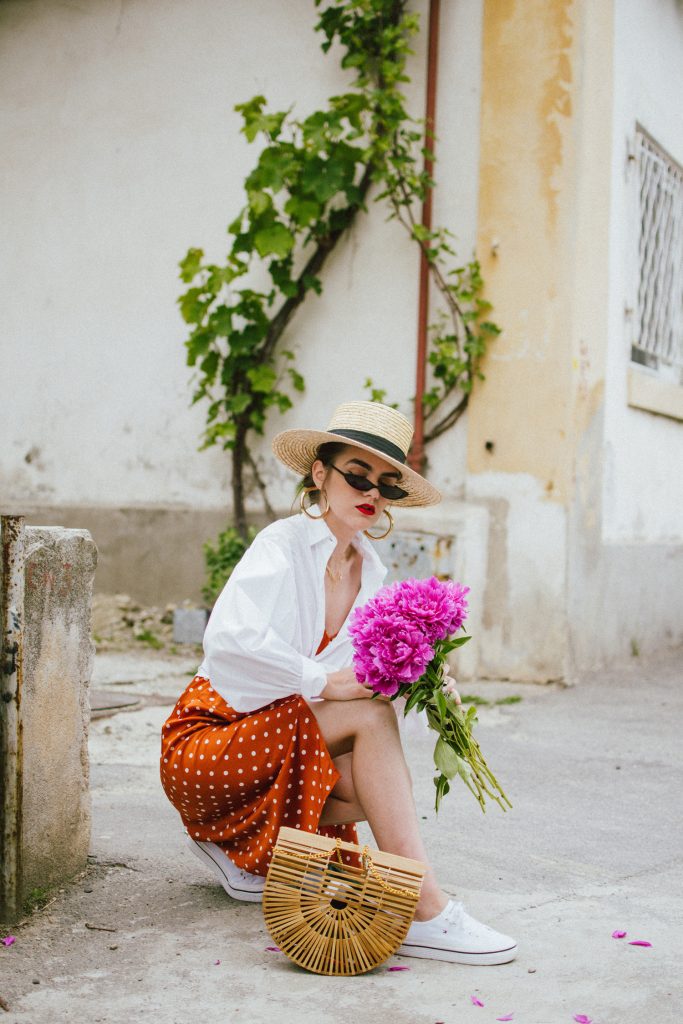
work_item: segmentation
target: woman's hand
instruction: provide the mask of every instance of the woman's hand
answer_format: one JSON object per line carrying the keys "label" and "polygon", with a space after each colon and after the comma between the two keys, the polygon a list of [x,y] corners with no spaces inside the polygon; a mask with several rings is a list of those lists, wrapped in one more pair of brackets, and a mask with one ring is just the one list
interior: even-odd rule
{"label": "woman's hand", "polygon": [[443,688],[444,692],[451,696],[457,706],[461,706],[461,698],[456,688],[457,682],[454,678],[445,673],[444,677]]}
{"label": "woman's hand", "polygon": [[372,690],[358,683],[353,667],[348,667],[328,674],[327,679],[327,684],[320,695],[325,700],[343,700],[366,699],[372,697]]}

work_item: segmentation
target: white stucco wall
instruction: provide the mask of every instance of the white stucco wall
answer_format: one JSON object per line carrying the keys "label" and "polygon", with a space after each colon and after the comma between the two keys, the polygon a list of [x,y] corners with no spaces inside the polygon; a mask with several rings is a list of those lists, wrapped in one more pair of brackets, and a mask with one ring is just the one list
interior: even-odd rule
{"label": "white stucco wall", "polygon": [[[0,306],[0,332],[4,389],[1,409],[0,490],[4,500],[37,504],[225,506],[229,465],[222,451],[197,452],[204,419],[203,407],[189,408],[190,388],[183,344],[186,332],[175,305],[181,287],[176,264],[191,245],[220,260],[226,245],[225,228],[241,204],[243,181],[258,153],[241,135],[233,105],[262,91],[276,110],[294,104],[302,115],[345,87],[347,76],[319,49],[314,3],[279,4],[273,0],[132,0],[124,5],[104,0],[75,5],[49,0],[5,0],[0,7],[0,115],[4,126],[0,160],[3,229],[0,239],[4,302]],[[414,384],[418,254],[375,206],[325,267],[325,292],[299,312],[287,338],[309,383],[306,395],[289,417],[274,417],[268,433],[292,425],[323,423],[336,403],[359,395],[368,375],[409,413]],[[439,182],[435,216],[445,218],[465,258],[473,249],[476,215],[480,0],[444,5],[439,100]],[[462,425],[433,452],[434,478],[456,494],[463,476]],[[411,63],[413,110],[422,117],[426,25]],[[276,503],[290,499],[289,476],[274,493]],[[424,15],[427,0],[415,4]]]}
{"label": "white stucco wall", "polygon": [[634,320],[625,317],[625,309],[637,307],[638,194],[636,166],[627,171],[628,148],[632,146],[637,123],[683,165],[683,6],[676,0],[616,0],[614,7],[614,99],[611,234],[610,246],[611,288],[609,299],[610,326],[606,373],[603,496],[603,538],[609,542],[668,542],[683,538],[683,423],[627,406],[627,381]]}

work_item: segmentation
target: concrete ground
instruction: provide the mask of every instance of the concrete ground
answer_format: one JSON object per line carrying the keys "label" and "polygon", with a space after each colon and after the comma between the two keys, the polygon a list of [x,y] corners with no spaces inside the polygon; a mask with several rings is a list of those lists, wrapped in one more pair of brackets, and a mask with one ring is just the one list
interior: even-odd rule
{"label": "concrete ground", "polygon": [[[128,709],[93,719],[91,734],[93,817],[92,854],[87,872],[13,930],[16,942],[0,948],[0,1016],[12,1024],[53,1024],[61,1021],[115,1024],[197,1024],[317,1022],[390,1021],[394,1024],[484,1024],[513,1013],[514,1024],[570,1024],[581,1013],[595,1024],[666,1024],[683,1019],[683,992],[677,960],[682,945],[680,720],[683,710],[681,654],[593,675],[574,688],[481,682],[460,689],[490,701],[480,709],[478,739],[515,807],[505,815],[493,805],[484,816],[462,786],[447,797],[437,820],[432,810],[431,740],[417,741],[409,753],[428,847],[445,889],[463,898],[472,914],[519,939],[520,955],[515,962],[498,967],[472,967],[396,958],[369,974],[349,979],[312,976],[272,951],[259,906],[232,902],[183,844],[179,819],[158,785],[159,727],[195,665],[151,653],[98,655],[94,685],[99,705],[128,703]],[[510,695],[523,698],[518,703],[492,703]],[[386,970],[392,964],[411,968],[400,973]],[[647,940],[652,947],[629,945],[632,940]],[[624,939],[611,938],[616,929],[628,932]]]}

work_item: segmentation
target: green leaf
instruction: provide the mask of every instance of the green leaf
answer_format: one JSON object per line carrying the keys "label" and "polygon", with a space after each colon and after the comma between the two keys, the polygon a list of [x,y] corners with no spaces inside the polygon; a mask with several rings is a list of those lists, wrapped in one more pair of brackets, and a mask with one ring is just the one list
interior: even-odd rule
{"label": "green leaf", "polygon": [[421,694],[420,688],[416,687],[407,699],[405,705],[404,710],[404,714],[407,714],[418,702],[420,700]]}
{"label": "green leaf", "polygon": [[244,210],[241,210],[237,216],[229,225],[227,230],[229,234],[237,235],[241,232],[244,215]]}
{"label": "green leaf", "polygon": [[259,365],[248,370],[247,376],[252,386],[253,391],[260,393],[269,393],[273,388],[276,382],[277,376],[274,370],[271,366],[263,365]]}
{"label": "green leaf", "polygon": [[446,742],[440,736],[436,743],[434,751],[434,761],[435,765],[440,772],[449,779],[453,778],[459,771],[459,757]]}
{"label": "green leaf", "polygon": [[300,226],[306,226],[320,217],[322,210],[320,203],[311,198],[302,198],[298,196],[291,196],[286,203],[284,208],[286,213]]}
{"label": "green leaf", "polygon": [[231,397],[229,401],[229,405],[231,410],[234,414],[239,415],[247,409],[252,399],[250,395],[246,394],[238,394]]}
{"label": "green leaf", "polygon": [[278,193],[289,177],[295,173],[300,158],[292,144],[279,143],[268,147],[261,152],[258,165],[248,177],[245,184],[248,191],[253,191],[269,189],[274,193]]}
{"label": "green leaf", "polygon": [[206,290],[216,296],[223,286],[230,283],[235,276],[234,270],[230,267],[224,267],[212,266],[206,269],[209,271],[206,283]]}
{"label": "green leaf", "polygon": [[470,640],[472,636],[463,636],[448,641],[444,641],[442,649],[445,655],[453,650],[462,646]]}
{"label": "green leaf", "polygon": [[317,157],[309,160],[304,167],[302,174],[302,183],[307,191],[311,191],[321,203],[325,203],[342,190],[346,184],[353,184],[353,179],[355,167],[355,159],[351,160],[342,156],[324,160]]}
{"label": "green leaf", "polygon": [[185,257],[179,264],[181,272],[180,276],[183,281],[188,283],[194,278],[201,268],[201,264],[204,254],[203,249],[190,248]]}
{"label": "green leaf", "polygon": [[266,257],[274,254],[279,260],[288,255],[294,245],[294,237],[286,227],[280,223],[276,223],[255,233],[254,240],[255,245],[260,257]]}
{"label": "green leaf", "polygon": [[216,336],[226,337],[232,332],[232,322],[233,308],[225,305],[221,305],[214,308],[209,319],[209,325]]}
{"label": "green leaf", "polygon": [[248,191],[249,206],[255,215],[259,216],[272,207],[273,203],[272,197],[267,193],[261,190]]}
{"label": "green leaf", "polygon": [[302,283],[307,290],[312,290],[319,295],[322,293],[322,282],[317,276],[310,274],[304,274],[302,278]]}
{"label": "green leaf", "polygon": [[457,762],[457,773],[467,785],[472,777],[472,769],[468,762],[456,754]]}
{"label": "green leaf", "polygon": [[290,398],[285,394],[278,392],[273,397],[275,404],[277,404],[279,412],[284,413],[293,407],[293,404]]}
{"label": "green leaf", "polygon": [[257,433],[262,434],[265,424],[265,415],[258,409],[253,409],[250,414],[250,423],[253,429],[257,431]]}
{"label": "green leaf", "polygon": [[190,324],[201,322],[208,306],[211,300],[203,298],[204,292],[202,288],[192,288],[179,298],[179,302],[181,313],[185,321]]}
{"label": "green leaf", "polygon": [[235,105],[235,111],[242,114],[244,124],[241,130],[251,143],[260,131],[271,137],[277,137],[288,112],[279,112],[271,114],[263,114],[263,108],[267,100],[261,94],[244,103]]}
{"label": "green leaf", "polygon": [[302,392],[305,390],[305,382],[303,376],[293,368],[288,368],[288,373],[292,381],[295,390]]}
{"label": "green leaf", "polygon": [[200,365],[200,369],[211,382],[214,378],[218,367],[219,359],[219,354],[216,350],[211,351],[205,356]]}
{"label": "green leaf", "polygon": [[213,333],[205,328],[197,328],[192,333],[189,338],[185,343],[188,350],[188,354],[187,359],[188,365],[195,365],[197,359],[207,351],[213,339]]}
{"label": "green leaf", "polygon": [[233,109],[237,112],[243,114],[243,119],[246,121],[259,114],[266,102],[265,96],[259,94],[244,102],[239,104],[235,104]]}

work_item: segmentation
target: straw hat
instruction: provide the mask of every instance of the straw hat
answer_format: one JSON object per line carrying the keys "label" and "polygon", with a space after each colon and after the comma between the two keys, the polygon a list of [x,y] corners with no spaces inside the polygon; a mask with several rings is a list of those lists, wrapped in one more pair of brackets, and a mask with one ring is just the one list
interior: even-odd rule
{"label": "straw hat", "polygon": [[326,430],[292,429],[280,433],[273,439],[272,448],[278,459],[301,476],[305,476],[309,473],[320,446],[330,442],[342,442],[378,455],[401,472],[399,485],[408,492],[407,497],[391,503],[398,506],[426,506],[438,503],[441,499],[441,493],[423,477],[405,464],[414,429],[408,419],[395,409],[379,403],[361,401],[345,403],[337,407]]}

